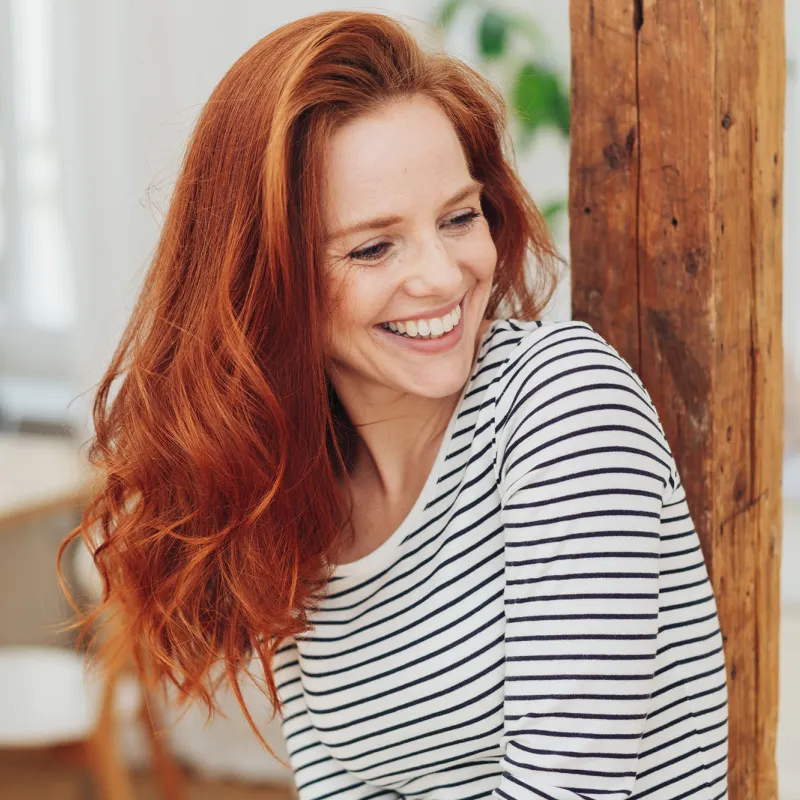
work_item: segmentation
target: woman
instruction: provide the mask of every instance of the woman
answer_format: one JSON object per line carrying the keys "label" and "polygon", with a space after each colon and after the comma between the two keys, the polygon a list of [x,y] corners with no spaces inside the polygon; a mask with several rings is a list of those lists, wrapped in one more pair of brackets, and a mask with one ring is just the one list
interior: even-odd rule
{"label": "woman", "polygon": [[[726,672],[714,599],[676,466],[652,401],[629,365],[585,322],[542,323],[537,317],[552,293],[557,258],[540,216],[504,154],[504,104],[495,90],[464,64],[441,54],[425,54],[402,25],[382,15],[336,12],[300,19],[264,37],[229,70],[206,104],[190,143],[159,244],[139,302],[97,395],[92,459],[107,479],[79,528],[107,582],[106,602],[124,609],[121,639],[145,654],[156,678],[213,707],[212,669],[221,661],[233,689],[254,654],[262,663],[273,708],[280,713],[300,798],[692,798],[726,797]],[[525,278],[526,255],[535,256],[534,282]],[[125,377],[110,403],[112,381]]]}

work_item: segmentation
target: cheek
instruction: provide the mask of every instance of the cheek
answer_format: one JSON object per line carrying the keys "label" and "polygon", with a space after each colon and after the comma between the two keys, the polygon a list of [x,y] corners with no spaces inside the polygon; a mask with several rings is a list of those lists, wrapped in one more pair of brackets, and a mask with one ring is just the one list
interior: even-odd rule
{"label": "cheek", "polygon": [[385,278],[381,279],[377,273],[355,269],[343,274],[339,273],[329,275],[327,290],[327,308],[333,336],[357,328],[361,328],[374,322],[382,307],[385,291]]}
{"label": "cheek", "polygon": [[473,268],[476,276],[479,280],[490,281],[493,277],[497,262],[497,252],[496,247],[491,235],[487,229],[475,244],[475,248],[472,255]]}
{"label": "cheek", "polygon": [[336,358],[342,357],[347,348],[348,330],[350,326],[351,306],[351,282],[345,272],[338,268],[329,268],[326,274],[325,290],[324,318],[326,347],[328,354]]}

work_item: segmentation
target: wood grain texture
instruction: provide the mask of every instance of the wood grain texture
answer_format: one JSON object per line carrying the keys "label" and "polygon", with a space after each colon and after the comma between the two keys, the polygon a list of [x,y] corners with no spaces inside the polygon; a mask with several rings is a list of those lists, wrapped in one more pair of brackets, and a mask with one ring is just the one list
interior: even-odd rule
{"label": "wood grain texture", "polygon": [[632,23],[634,2],[586,2],[580,1],[571,5],[572,47],[570,197],[570,239],[572,262],[587,266],[572,273],[573,307],[580,310],[581,318],[600,329],[614,332],[610,338],[623,356],[633,356],[638,350],[638,289],[636,243],[638,172],[636,166],[638,155],[636,74],[636,38]]}
{"label": "wood grain texture", "polygon": [[572,0],[572,133],[570,174],[570,224],[574,317],[591,323],[637,371],[659,410],[676,460],[711,572],[725,641],[730,697],[730,798],[777,798],[776,757],[783,391],[781,324],[782,250],[782,196],[785,60],[783,0]]}

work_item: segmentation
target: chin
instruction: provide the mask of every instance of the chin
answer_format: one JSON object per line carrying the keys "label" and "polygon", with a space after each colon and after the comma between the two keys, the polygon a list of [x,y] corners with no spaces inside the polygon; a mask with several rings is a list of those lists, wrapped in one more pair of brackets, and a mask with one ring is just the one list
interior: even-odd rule
{"label": "chin", "polygon": [[460,391],[469,378],[472,360],[468,358],[456,359],[450,358],[448,363],[443,363],[444,359],[430,365],[425,369],[419,371],[412,377],[406,372],[398,377],[392,383],[397,390],[402,392],[432,399],[436,399],[448,397]]}

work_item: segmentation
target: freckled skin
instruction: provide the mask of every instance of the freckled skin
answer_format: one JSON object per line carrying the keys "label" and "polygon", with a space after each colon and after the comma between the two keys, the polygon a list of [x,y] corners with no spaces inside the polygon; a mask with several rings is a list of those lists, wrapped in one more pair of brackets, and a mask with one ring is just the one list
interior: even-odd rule
{"label": "freckled skin", "polygon": [[[336,298],[326,347],[335,369],[331,378],[346,405],[421,408],[419,401],[450,398],[468,379],[477,340],[485,328],[483,320],[498,256],[485,218],[481,215],[465,226],[451,224],[461,215],[481,211],[479,190],[452,204],[446,202],[473,180],[454,128],[437,103],[423,96],[393,103],[344,125],[334,134],[326,152],[325,223],[330,234],[377,217],[398,217],[398,222],[380,228],[357,232],[329,241],[326,254],[330,294]],[[444,353],[420,354],[394,345],[376,325],[387,320],[425,318],[428,312],[456,302],[466,294],[462,318],[465,333],[457,346]],[[372,260],[349,257],[352,252],[370,248],[380,256]]]}

